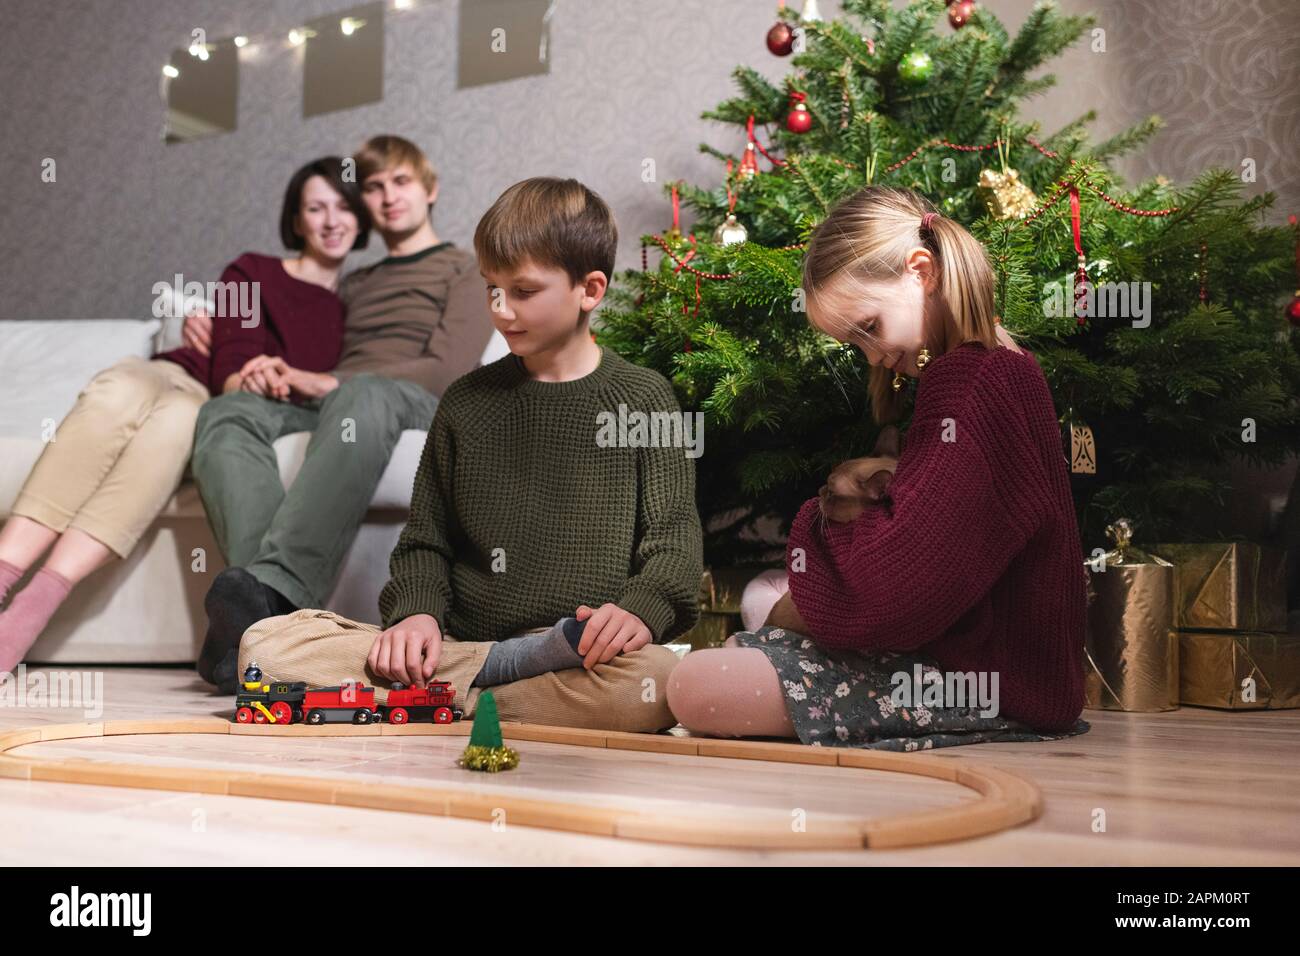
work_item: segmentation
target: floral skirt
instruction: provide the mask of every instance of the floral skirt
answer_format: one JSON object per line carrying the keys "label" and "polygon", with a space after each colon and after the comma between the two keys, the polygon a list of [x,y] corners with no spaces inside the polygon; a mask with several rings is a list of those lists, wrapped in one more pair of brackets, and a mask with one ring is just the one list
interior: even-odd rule
{"label": "floral skirt", "polygon": [[733,636],[737,646],[757,648],[765,653],[775,668],[784,689],[787,710],[800,740],[805,744],[910,751],[976,743],[1053,740],[1088,732],[1091,725],[1080,719],[1068,733],[1040,733],[1021,723],[1004,717],[983,715],[981,705],[936,707],[917,702],[913,693],[900,691],[899,672],[912,677],[918,664],[923,682],[927,673],[942,674],[936,662],[921,655],[889,652],[865,653],[821,648],[803,635],[766,625],[753,632],[739,632]]}

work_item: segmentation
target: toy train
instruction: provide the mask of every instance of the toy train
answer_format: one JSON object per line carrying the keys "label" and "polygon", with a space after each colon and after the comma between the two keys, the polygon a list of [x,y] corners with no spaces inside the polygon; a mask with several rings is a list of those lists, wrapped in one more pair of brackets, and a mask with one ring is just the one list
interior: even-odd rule
{"label": "toy train", "polygon": [[308,688],[305,682],[263,682],[262,671],[254,661],[245,670],[236,698],[232,722],[282,725],[304,722],[308,724],[341,723],[366,724],[379,721],[400,726],[412,720],[427,720],[439,725],[462,719],[463,711],[453,707],[454,689],[448,681],[434,681],[424,688],[412,688],[400,683],[394,683],[384,704],[375,704],[375,688],[352,682],[334,687]]}

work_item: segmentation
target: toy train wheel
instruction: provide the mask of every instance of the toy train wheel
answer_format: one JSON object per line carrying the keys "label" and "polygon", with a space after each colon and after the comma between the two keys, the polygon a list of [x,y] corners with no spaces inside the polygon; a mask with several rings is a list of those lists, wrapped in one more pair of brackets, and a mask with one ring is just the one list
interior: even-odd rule
{"label": "toy train wheel", "polygon": [[409,720],[409,712],[404,708],[400,707],[396,707],[389,710],[387,719],[390,724],[406,724]]}
{"label": "toy train wheel", "polygon": [[259,709],[255,709],[253,712],[253,721],[257,724],[268,724],[268,717]]}
{"label": "toy train wheel", "polygon": [[246,724],[253,722],[253,713],[252,709],[246,706],[242,706],[237,709],[235,717],[237,723]]}
{"label": "toy train wheel", "polygon": [[434,724],[446,724],[452,722],[453,718],[453,714],[451,709],[446,707],[439,707],[434,711],[433,720]]}
{"label": "toy train wheel", "polygon": [[368,724],[370,721],[371,716],[370,711],[365,708],[359,708],[354,712],[352,722],[359,725]]}
{"label": "toy train wheel", "polygon": [[313,709],[308,712],[306,719],[307,724],[318,725],[325,723],[325,716],[322,710],[318,709]]}
{"label": "toy train wheel", "polygon": [[285,701],[276,701],[269,708],[276,724],[288,724],[292,723],[293,713],[291,706]]}

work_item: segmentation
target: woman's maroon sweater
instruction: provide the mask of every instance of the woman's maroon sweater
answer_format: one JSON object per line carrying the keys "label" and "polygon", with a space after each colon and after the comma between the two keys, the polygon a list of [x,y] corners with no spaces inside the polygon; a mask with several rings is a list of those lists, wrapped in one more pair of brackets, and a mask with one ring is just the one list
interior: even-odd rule
{"label": "woman's maroon sweater", "polygon": [[787,563],[793,600],[818,645],[862,651],[917,651],[933,658],[946,671],[998,672],[1000,713],[1044,731],[1071,730],[1082,710],[1086,583],[1080,539],[1052,396],[1033,354],[968,342],[934,359],[920,377],[914,413],[885,504],[867,508],[855,521],[836,524],[821,519],[817,497],[806,502],[795,519],[788,544]]}
{"label": "woman's maroon sweater", "polygon": [[281,357],[292,367],[313,372],[333,371],[341,355],[345,310],[338,296],[329,290],[289,275],[279,257],[245,252],[225,268],[220,281],[229,288],[256,282],[259,294],[257,322],[235,315],[235,304],[251,301],[251,288],[227,302],[226,315],[214,317],[210,358],[186,346],[155,355],[155,359],[175,362],[208,387],[211,395],[221,395],[225,380],[253,358],[263,354]]}

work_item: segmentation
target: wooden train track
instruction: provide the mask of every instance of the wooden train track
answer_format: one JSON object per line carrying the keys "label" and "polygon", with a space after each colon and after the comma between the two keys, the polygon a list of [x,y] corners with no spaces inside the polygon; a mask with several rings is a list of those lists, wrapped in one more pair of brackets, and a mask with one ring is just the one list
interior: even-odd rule
{"label": "wooden train track", "polygon": [[243,770],[187,769],[80,759],[40,759],[9,754],[12,749],[42,741],[144,734],[195,734],[341,736],[469,736],[468,723],[437,726],[431,724],[290,726],[240,725],[213,717],[170,720],[127,720],[53,725],[0,733],[0,778],[267,798],[482,820],[504,819],[512,824],[643,841],[727,848],[829,850],[919,846],[986,835],[1036,819],[1042,809],[1041,793],[1032,783],[1005,771],[932,755],[763,742],[600,731],[503,722],[502,735],[508,741],[532,741],[621,750],[755,760],[912,774],[949,781],[976,791],[978,799],[949,807],[880,818],[820,819],[810,814],[803,830],[792,826],[790,816],[743,807],[683,816],[662,811],[590,806],[514,795],[507,792],[483,793],[460,788],[351,781],[317,776],[266,774]]}

